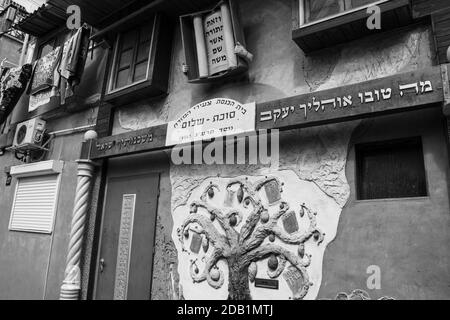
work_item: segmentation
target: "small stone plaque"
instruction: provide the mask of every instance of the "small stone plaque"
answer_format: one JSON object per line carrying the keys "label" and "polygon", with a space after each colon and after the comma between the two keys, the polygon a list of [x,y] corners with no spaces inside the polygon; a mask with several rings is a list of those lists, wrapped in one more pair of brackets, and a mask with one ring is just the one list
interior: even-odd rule
{"label": "small stone plaque", "polygon": [[274,180],[269,182],[263,187],[265,187],[265,191],[270,205],[276,204],[277,202],[281,200],[281,196],[278,183],[276,180]]}
{"label": "small stone plaque", "polygon": [[236,191],[231,190],[227,190],[226,197],[225,196],[224,206],[227,207],[233,207],[234,199],[236,196]]}
{"label": "small stone plaque", "polygon": [[283,218],[283,225],[285,230],[290,234],[292,234],[298,231],[299,229],[299,227],[295,212],[293,211],[289,211]]}
{"label": "small stone plaque", "polygon": [[304,279],[302,275],[298,269],[292,266],[290,266],[283,274],[283,276],[286,282],[294,295],[298,292],[300,291],[304,284]]}
{"label": "small stone plaque", "polygon": [[134,225],[134,219],[136,199],[136,194],[124,194],[122,201],[122,206],[119,235],[118,246],[114,292],[113,300],[125,300],[127,299],[130,262],[133,229]]}
{"label": "small stone plaque", "polygon": [[278,280],[268,279],[264,279],[256,278],[255,281],[255,287],[270,289],[278,290],[279,288],[279,282]]}
{"label": "small stone plaque", "polygon": [[193,233],[190,248],[191,252],[198,254],[200,251],[202,243],[202,238],[199,234],[195,233]]}

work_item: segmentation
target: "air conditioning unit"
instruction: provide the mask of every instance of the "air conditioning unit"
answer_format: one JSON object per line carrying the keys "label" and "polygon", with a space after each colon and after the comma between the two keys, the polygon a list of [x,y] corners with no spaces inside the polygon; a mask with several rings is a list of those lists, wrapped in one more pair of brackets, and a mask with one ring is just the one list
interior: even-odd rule
{"label": "air conditioning unit", "polygon": [[6,20],[8,20],[12,22],[15,21],[17,13],[17,9],[14,7],[9,7],[6,15]]}
{"label": "air conditioning unit", "polygon": [[44,134],[46,127],[46,122],[39,118],[35,118],[21,123],[17,125],[15,134],[13,142],[13,147],[17,149],[28,149],[26,150],[38,149],[42,146]]}

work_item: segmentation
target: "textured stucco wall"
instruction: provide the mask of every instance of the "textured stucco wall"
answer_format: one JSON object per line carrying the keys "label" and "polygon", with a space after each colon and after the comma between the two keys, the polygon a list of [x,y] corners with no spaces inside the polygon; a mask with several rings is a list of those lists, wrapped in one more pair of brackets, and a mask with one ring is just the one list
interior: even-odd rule
{"label": "textured stucco wall", "polygon": [[[46,276],[46,269],[48,262],[48,254],[51,241],[50,237],[43,235],[26,234],[25,238],[22,234],[8,231],[10,217],[11,207],[14,196],[15,186],[15,180],[10,186],[6,186],[6,174],[2,174],[0,180],[0,192],[1,196],[0,207],[0,288],[0,299],[11,299],[20,297],[24,299],[42,299],[44,295],[44,287]],[[19,165],[23,163],[17,161],[10,153],[0,157],[0,162],[2,169],[6,164],[11,165]],[[28,281],[22,281],[25,277]]]}
{"label": "textured stucco wall", "polygon": [[[417,25],[410,28],[385,33],[348,43],[342,46],[318,52],[306,57],[291,39],[291,1],[264,1],[249,0],[239,2],[243,13],[243,25],[247,43],[247,49],[255,55],[247,77],[222,83],[196,85],[188,84],[180,66],[184,61],[180,32],[177,27],[174,36],[174,45],[170,75],[168,97],[155,102],[143,101],[118,108],[115,114],[113,134],[121,133],[171,121],[197,103],[211,98],[222,97],[234,99],[243,103],[268,101],[302,93],[330,88],[426,67],[432,65],[432,50],[430,31],[426,26]],[[348,200],[352,199],[353,181],[347,182],[348,172],[346,168],[351,134],[360,122],[350,123],[286,132],[281,135],[280,170],[292,170],[300,181],[315,184],[318,195],[330,197],[337,206],[335,212],[338,217]],[[246,176],[253,177],[267,174],[267,168],[256,166],[172,166],[170,170],[170,185],[164,187],[172,190],[171,213],[184,204],[195,189],[211,176],[231,177]],[[178,281],[177,265],[172,261],[176,240],[173,236],[174,222],[165,209],[159,213],[157,235],[158,250],[154,272],[153,299],[183,298],[178,290],[184,283]],[[345,264],[339,267],[340,274],[336,276],[333,261],[326,253],[335,249],[344,261],[347,257],[339,249],[343,243],[329,246],[325,251],[324,270],[318,270],[325,277],[321,288],[335,281],[329,289],[309,297],[334,297],[340,290],[352,290],[352,281],[344,289],[339,281],[345,281],[357,275],[345,269]],[[347,222],[352,230],[352,220],[346,211]],[[338,231],[337,244],[340,232],[347,232],[340,227]],[[168,259],[162,252],[171,252]],[[355,238],[354,243],[358,243],[361,238]],[[385,294],[395,296],[396,292]]]}
{"label": "textured stucco wall", "polygon": [[261,1],[249,0],[240,2],[244,30],[246,37],[247,49],[255,55],[254,60],[251,64],[247,77],[215,84],[189,84],[180,67],[185,62],[179,27],[174,30],[174,42],[169,81],[169,93],[166,98],[155,101],[141,101],[118,108],[115,116],[113,134],[165,123],[175,119],[195,104],[210,98],[223,97],[233,99],[243,103],[269,101],[289,96],[358,82],[387,76],[402,72],[423,68],[431,65],[433,56],[430,30],[424,26],[418,26],[405,30],[395,30],[347,43],[343,46],[317,52],[306,57],[291,39],[291,1]]}
{"label": "textured stucco wall", "polygon": [[[336,239],[326,251],[324,262],[324,278],[319,298],[334,298],[339,291],[348,293],[357,288],[368,291],[372,298],[379,298],[383,296],[389,296],[399,299],[448,299],[450,295],[450,288],[447,280],[450,274],[449,236],[450,220],[448,196],[448,158],[442,120],[442,112],[440,106],[436,108],[369,120],[362,122],[352,136],[349,152],[349,160],[346,167],[346,173],[351,189],[350,198],[342,213]],[[428,197],[421,198],[360,201],[356,200],[354,148],[355,144],[376,141],[380,141],[422,136],[428,193]],[[369,266],[379,266],[381,274],[380,289],[368,290],[366,282],[370,275],[366,272]]]}

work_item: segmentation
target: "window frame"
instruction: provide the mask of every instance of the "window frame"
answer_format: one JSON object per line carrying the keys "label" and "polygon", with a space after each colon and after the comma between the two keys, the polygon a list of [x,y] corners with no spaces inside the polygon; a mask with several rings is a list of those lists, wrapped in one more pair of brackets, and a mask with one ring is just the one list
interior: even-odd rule
{"label": "window frame", "polygon": [[[414,200],[427,199],[430,195],[429,185],[427,171],[427,166],[425,161],[425,157],[423,140],[421,136],[413,136],[404,138],[376,141],[373,142],[359,143],[354,146],[354,168],[355,178],[354,182],[355,192],[355,201],[359,202],[376,201],[391,201]],[[423,166],[423,175],[425,186],[425,195],[412,196],[396,197],[365,198],[362,197],[362,183],[363,183],[361,166],[363,158],[359,157],[360,152],[368,149],[373,150],[386,148],[405,143],[417,143],[420,147],[420,152],[421,154],[420,159]]]}
{"label": "window frame", "polygon": [[[306,0],[298,0],[299,10],[299,28],[306,28],[313,25],[334,19],[343,16],[362,10],[366,9],[372,6],[379,5],[390,1],[392,0],[375,0],[371,3],[361,6],[357,7],[335,14],[316,20],[310,22],[306,22]],[[351,0],[336,0],[338,1],[342,1],[344,5]]]}
{"label": "window frame", "polygon": [[[111,65],[108,71],[108,82],[106,95],[115,94],[126,90],[147,82],[151,80],[150,73],[151,64],[152,64],[153,53],[156,48],[154,47],[155,43],[155,39],[157,26],[157,15],[154,15],[152,25],[152,34],[150,40],[150,47],[148,55],[148,60],[146,74],[146,78],[132,83],[125,86],[113,89],[114,85],[117,80],[117,70],[119,66],[118,58],[120,43],[121,38],[125,32],[133,30],[138,30],[145,25],[146,22],[138,23],[129,29],[118,32],[116,38],[114,42],[112,61]],[[129,66],[135,68],[136,64]],[[133,50],[136,50],[136,47],[133,47]],[[135,46],[139,44],[136,42]]]}
{"label": "window frame", "polygon": [[169,89],[170,67],[172,60],[173,36],[175,26],[171,17],[164,13],[165,12],[151,12],[154,17],[152,36],[150,43],[149,61],[146,78],[116,90],[111,90],[113,68],[117,63],[117,36],[124,31],[130,30],[135,27],[142,26],[149,22],[148,15],[122,21],[116,26],[108,26],[94,34],[91,38],[95,41],[105,40],[108,44],[108,49],[107,66],[105,72],[102,90],[103,101],[114,106],[121,106],[130,104],[140,100],[155,100],[167,95]]}

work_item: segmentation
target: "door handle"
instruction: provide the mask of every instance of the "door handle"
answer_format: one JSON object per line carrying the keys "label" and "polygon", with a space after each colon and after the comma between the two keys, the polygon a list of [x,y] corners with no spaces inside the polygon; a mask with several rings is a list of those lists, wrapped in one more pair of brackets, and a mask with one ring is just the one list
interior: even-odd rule
{"label": "door handle", "polygon": [[99,270],[101,274],[104,270],[105,265],[105,261],[102,257],[99,262]]}

